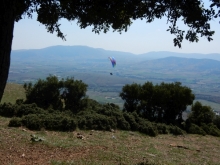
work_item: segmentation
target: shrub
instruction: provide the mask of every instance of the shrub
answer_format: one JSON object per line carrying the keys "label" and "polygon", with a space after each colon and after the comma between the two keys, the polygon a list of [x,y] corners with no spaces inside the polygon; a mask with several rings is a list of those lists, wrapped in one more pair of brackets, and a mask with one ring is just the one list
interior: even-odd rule
{"label": "shrub", "polygon": [[4,104],[0,104],[0,115],[6,117],[13,117],[15,114],[16,106],[11,104],[12,103],[2,103]]}
{"label": "shrub", "polygon": [[22,104],[18,106],[17,107],[15,114],[17,117],[21,117],[29,114],[45,114],[46,112],[46,110],[44,110],[38,107],[37,106],[34,102],[33,104]]}
{"label": "shrub", "polygon": [[188,133],[195,134],[206,135],[206,133],[202,128],[195,124],[192,124],[189,126]]}
{"label": "shrub", "polygon": [[218,128],[219,130],[220,128],[220,116],[216,116],[213,122]]}
{"label": "shrub", "polygon": [[139,125],[136,121],[135,118],[132,113],[129,113],[125,112],[124,111],[123,116],[128,123],[129,123],[131,131],[132,130],[133,131],[137,131],[139,129]]}
{"label": "shrub", "polygon": [[158,123],[154,125],[158,128],[157,129],[159,134],[168,134],[170,130],[169,131],[169,126],[165,124],[161,123]]}
{"label": "shrub", "polygon": [[94,110],[95,112],[93,113],[97,113],[103,115],[107,117],[110,117],[112,121],[115,124],[110,127],[113,128],[113,127],[123,130],[130,130],[130,125],[125,119],[123,115],[123,112],[118,108],[120,107],[116,105],[111,103],[112,104],[106,104],[102,106],[95,109]]}
{"label": "shrub", "polygon": [[220,131],[217,127],[217,126],[212,123],[211,123],[208,125],[210,129],[210,135],[220,137]]}
{"label": "shrub", "polygon": [[75,119],[64,115],[61,113],[53,114],[49,114],[39,114],[38,115],[34,114],[30,114],[23,117],[22,121],[23,125],[32,130],[39,130],[43,128],[48,130],[63,131],[72,131],[76,129],[77,125],[77,123]]}
{"label": "shrub", "polygon": [[198,101],[196,102],[192,105],[192,111],[189,116],[188,119],[189,121],[190,119],[190,122],[200,126],[202,122],[203,123],[208,124],[213,122],[215,118],[215,114],[210,106],[204,106],[199,102]]}
{"label": "shrub", "polygon": [[22,119],[22,124],[28,128],[28,129],[33,130],[41,130],[39,129],[43,128],[42,118],[43,116],[44,115],[31,114],[24,116]]}
{"label": "shrub", "polygon": [[170,125],[169,128],[169,132],[175,135],[183,135],[184,133],[184,131],[178,127],[176,126]]}
{"label": "shrub", "polygon": [[66,116],[61,113],[59,114],[50,114],[44,115],[42,119],[42,123],[45,129],[49,130],[62,131],[73,131],[75,130],[77,126],[77,122],[73,118]]}
{"label": "shrub", "polygon": [[141,118],[140,117],[138,122],[139,124],[139,132],[146,134],[150,136],[153,136],[154,137],[158,135],[158,131],[156,127],[153,125],[152,124],[152,123],[148,121]]}
{"label": "shrub", "polygon": [[112,118],[99,114],[89,114],[82,116],[78,118],[78,127],[81,129],[87,129],[104,130],[110,130],[112,128],[116,128],[116,123],[113,122],[115,121],[110,119]]}
{"label": "shrub", "polygon": [[10,121],[8,126],[11,127],[20,127],[22,124],[22,119],[17,117],[13,117]]}

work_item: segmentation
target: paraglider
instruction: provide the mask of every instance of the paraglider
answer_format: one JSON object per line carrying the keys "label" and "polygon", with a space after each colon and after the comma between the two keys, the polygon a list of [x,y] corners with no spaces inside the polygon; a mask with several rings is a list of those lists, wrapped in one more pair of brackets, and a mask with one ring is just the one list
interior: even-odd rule
{"label": "paraglider", "polygon": [[114,57],[109,57],[109,59],[111,62],[113,67],[117,66],[116,65],[116,59],[115,61]]}
{"label": "paraglider", "polygon": [[[112,64],[112,67],[115,67],[116,65],[116,59],[115,61],[114,57],[108,57]],[[113,75],[111,72],[110,75]]]}

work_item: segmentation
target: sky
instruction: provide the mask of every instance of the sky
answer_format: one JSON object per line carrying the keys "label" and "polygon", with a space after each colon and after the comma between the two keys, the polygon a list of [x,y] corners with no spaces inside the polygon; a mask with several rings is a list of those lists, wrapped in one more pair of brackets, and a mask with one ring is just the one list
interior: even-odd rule
{"label": "sky", "polygon": [[[210,22],[211,26],[211,29],[215,31],[213,41],[209,42],[205,37],[199,39],[199,43],[191,43],[185,39],[182,44],[182,48],[174,47],[173,41],[174,35],[170,34],[167,30],[169,26],[167,23],[165,18],[163,19],[156,20],[152,23],[148,23],[144,20],[136,20],[129,28],[127,32],[122,32],[122,34],[115,32],[110,31],[106,33],[95,34],[90,26],[85,29],[81,29],[77,26],[76,22],[69,22],[65,20],[61,20],[61,28],[62,32],[66,35],[66,42],[56,36],[56,33],[52,34],[47,32],[45,26],[36,21],[36,16],[34,16],[32,20],[27,18],[21,20],[17,23],[15,23],[14,32],[14,36],[12,46],[12,50],[27,49],[39,49],[51,46],[58,45],[66,45],[70,46],[79,45],[87,46],[95,48],[102,48],[108,50],[112,50],[119,51],[128,52],[136,54],[140,54],[149,52],[154,51],[168,51],[186,53],[201,53],[205,54],[212,53],[220,53],[220,25],[219,20],[214,20]],[[178,25],[181,29],[185,29],[185,25],[180,21]],[[208,5],[207,0],[205,0],[205,5]]]}

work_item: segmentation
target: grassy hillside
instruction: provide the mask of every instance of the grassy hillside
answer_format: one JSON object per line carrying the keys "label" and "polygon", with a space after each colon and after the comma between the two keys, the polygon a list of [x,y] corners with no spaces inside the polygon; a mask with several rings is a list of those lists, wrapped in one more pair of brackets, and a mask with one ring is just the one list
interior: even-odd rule
{"label": "grassy hillside", "polygon": [[[112,130],[112,132],[104,131],[96,131],[92,130],[88,131],[77,130],[72,132],[58,132],[42,130],[40,131],[32,131],[22,127],[16,128],[12,128],[8,127],[9,122],[9,118],[0,117],[0,156],[1,165],[5,165],[14,164],[18,165],[25,164],[37,164],[60,165],[120,165],[178,165],[182,164],[187,165],[199,165],[203,164],[218,165],[220,161],[219,153],[220,155],[220,137],[193,135],[188,134],[183,136],[165,135],[159,135],[156,137],[150,137],[137,132]],[[22,85],[16,84],[7,84],[2,102],[10,102],[14,103],[16,99],[25,97]],[[94,96],[94,99],[103,99],[105,95],[94,92],[89,93]],[[30,137],[34,135],[38,139],[44,140],[40,142],[32,142]],[[113,97],[113,95],[110,91],[108,94]]]}
{"label": "grassy hillside", "polygon": [[22,85],[18,84],[11,83],[7,83],[6,88],[5,88],[3,97],[1,101],[1,103],[7,102],[14,103],[15,103],[17,99],[25,99],[25,91]]}
{"label": "grassy hillside", "polygon": [[[210,136],[190,135],[181,136],[165,135],[160,135],[156,137],[150,137],[136,132],[120,131],[109,132],[99,131],[83,131],[79,130],[72,132],[57,132],[41,130],[42,131],[31,131],[24,128],[8,128],[9,119],[7,118],[0,117],[0,128],[1,132],[0,137],[0,161],[2,165],[17,164],[15,165],[28,164],[37,164],[60,165],[117,165],[181,165],[199,165],[203,164],[218,165],[220,161],[220,138]],[[31,142],[31,135],[35,135],[35,137],[44,141],[39,142]]]}

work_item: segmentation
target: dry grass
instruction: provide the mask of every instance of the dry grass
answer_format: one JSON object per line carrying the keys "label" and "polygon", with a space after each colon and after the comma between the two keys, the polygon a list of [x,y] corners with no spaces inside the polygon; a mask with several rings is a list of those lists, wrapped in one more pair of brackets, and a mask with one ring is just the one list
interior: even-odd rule
{"label": "dry grass", "polygon": [[[35,164],[68,165],[72,164],[101,165],[113,165],[117,164],[132,165],[142,162],[148,161],[148,164],[183,165],[196,165],[207,164],[214,165],[220,164],[220,138],[211,136],[189,135],[184,136],[162,135],[155,137],[150,137],[136,132],[122,131],[111,132],[95,131],[83,131],[79,130],[72,132],[56,132],[43,130],[38,132],[27,130],[23,128],[12,128],[6,127],[10,119],[0,117],[0,161],[2,165],[24,165]],[[30,134],[34,134],[45,139],[43,142],[31,142]],[[84,139],[77,138],[77,133],[83,135]]]}

